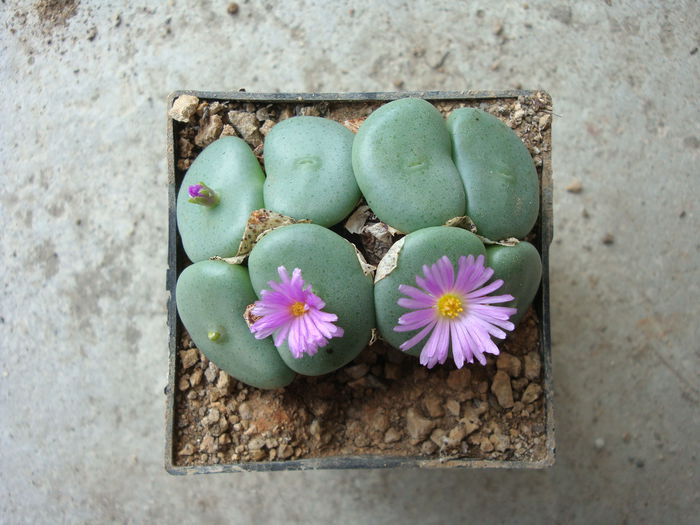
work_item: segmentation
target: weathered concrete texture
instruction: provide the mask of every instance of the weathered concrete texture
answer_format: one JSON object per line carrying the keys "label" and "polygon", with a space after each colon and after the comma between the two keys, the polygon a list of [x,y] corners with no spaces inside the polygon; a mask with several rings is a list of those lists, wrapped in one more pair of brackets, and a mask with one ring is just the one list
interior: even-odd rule
{"label": "weathered concrete texture", "polygon": [[[700,8],[697,2],[594,0],[588,2],[516,1],[490,8],[492,2],[353,1],[353,10],[326,2],[241,2],[238,15],[228,15],[225,1],[128,3],[74,2],[58,10],[54,1],[3,1],[0,10],[0,82],[3,104],[0,132],[0,214],[2,218],[0,328],[0,521],[7,523],[91,522],[181,523],[231,521],[237,523],[420,522],[426,524],[471,522],[568,523],[691,523],[700,511],[698,475],[699,330],[700,120],[697,97],[700,74]],[[345,91],[509,88],[517,86],[546,88],[555,100],[554,150],[556,239],[552,252],[554,366],[558,441],[558,465],[546,472],[401,471],[272,473],[175,479],[162,471],[163,395],[167,367],[164,282],[166,250],[165,96],[177,88],[264,91]],[[584,184],[582,193],[568,193],[564,188],[576,178]],[[609,232],[615,242],[601,243]]]}

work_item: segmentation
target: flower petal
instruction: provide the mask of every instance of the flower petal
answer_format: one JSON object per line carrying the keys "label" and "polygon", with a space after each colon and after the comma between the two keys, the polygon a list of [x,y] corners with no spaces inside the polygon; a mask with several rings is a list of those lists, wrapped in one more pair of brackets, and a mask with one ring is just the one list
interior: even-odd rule
{"label": "flower petal", "polygon": [[441,320],[437,322],[436,327],[421,352],[420,359],[420,363],[432,368],[438,361],[444,362],[449,350],[449,322]]}
{"label": "flower petal", "polygon": [[499,279],[483,287],[472,291],[466,296],[470,299],[481,297],[485,295],[489,294],[499,288],[503,285],[503,280]]}
{"label": "flower petal", "polygon": [[415,300],[425,304],[427,306],[433,306],[436,302],[435,297],[424,292],[412,286],[408,285],[401,284],[398,291],[404,294]]}
{"label": "flower petal", "polygon": [[432,309],[423,309],[419,310],[415,310],[404,314],[398,319],[398,325],[411,325],[417,323],[422,323],[421,326],[423,326],[427,323],[424,321],[429,321],[436,317],[436,312]]}
{"label": "flower petal", "polygon": [[433,277],[431,272],[428,266],[424,265],[422,269],[425,277],[416,276],[416,283],[422,288],[428,292],[432,295],[436,297],[442,295],[442,289],[438,281]]}
{"label": "flower petal", "polygon": [[281,326],[278,331],[274,335],[273,342],[278,349],[282,345],[284,341],[288,336],[291,327],[291,323],[288,323]]}
{"label": "flower petal", "polygon": [[469,292],[473,291],[480,287],[487,282],[493,276],[494,272],[493,268],[485,267],[479,276],[475,276],[471,284],[471,288]]}
{"label": "flower petal", "polygon": [[508,294],[497,296],[489,296],[479,297],[475,299],[471,299],[470,303],[479,304],[494,304],[498,303],[509,302],[515,299],[512,295]]}
{"label": "flower petal", "polygon": [[400,345],[400,349],[404,351],[409,350],[426,337],[426,336],[433,328],[437,322],[436,320],[425,327],[417,334]]}
{"label": "flower petal", "polygon": [[[325,302],[311,291],[311,285],[305,285],[300,268],[294,268],[291,278],[283,265],[276,269],[281,282],[272,281],[268,282],[269,288],[260,292],[260,300],[255,303],[251,312],[260,317],[249,328],[258,340],[273,335],[273,343],[280,348],[286,339],[290,351],[295,358],[301,357],[304,353],[312,355],[328,343],[328,339],[345,335],[343,329],[333,324],[338,319],[337,315],[320,310],[325,306]],[[303,303],[302,315],[293,315],[292,306],[296,303]]]}
{"label": "flower petal", "polygon": [[442,256],[435,265],[438,273],[440,275],[446,292],[454,288],[454,270],[453,266],[451,262],[447,256]]}

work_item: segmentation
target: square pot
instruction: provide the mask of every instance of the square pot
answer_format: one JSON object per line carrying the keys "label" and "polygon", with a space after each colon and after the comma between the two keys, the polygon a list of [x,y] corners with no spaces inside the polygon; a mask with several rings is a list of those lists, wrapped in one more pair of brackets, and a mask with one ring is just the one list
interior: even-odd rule
{"label": "square pot", "polygon": [[[525,126],[534,133],[539,133],[538,146],[527,144],[534,155],[540,182],[540,212],[532,241],[541,255],[543,271],[541,284],[532,306],[537,325],[537,347],[529,350],[538,354],[541,364],[541,373],[537,381],[543,392],[539,399],[536,443],[537,453],[531,457],[522,454],[498,459],[479,457],[466,453],[447,456],[392,454],[390,446],[377,449],[375,454],[342,454],[319,457],[301,457],[282,460],[246,461],[231,461],[213,454],[202,455],[212,459],[210,463],[182,460],[182,451],[178,447],[178,433],[181,426],[178,406],[188,402],[183,393],[188,389],[188,378],[182,378],[181,354],[184,329],[177,314],[175,291],[178,275],[189,263],[181,245],[176,222],[176,195],[188,164],[179,157],[182,145],[178,134],[186,125],[167,117],[167,147],[169,178],[169,236],[167,288],[170,293],[168,306],[169,346],[169,376],[166,394],[166,422],[165,467],[170,474],[322,469],[418,467],[423,468],[543,468],[553,465],[555,451],[549,310],[548,252],[552,237],[551,104],[551,98],[543,91],[516,91],[412,92],[321,94],[176,91],[168,97],[168,109],[180,95],[193,95],[208,103],[232,104],[239,108],[284,107],[305,114],[317,107],[375,107],[389,101],[410,96],[426,99],[441,109],[452,108],[456,105],[489,106],[499,116],[508,115],[512,127]],[[197,402],[200,414],[207,411],[206,400]],[[505,421],[507,410],[495,413]],[[240,427],[229,432],[244,433]],[[490,393],[481,391],[482,399]]]}

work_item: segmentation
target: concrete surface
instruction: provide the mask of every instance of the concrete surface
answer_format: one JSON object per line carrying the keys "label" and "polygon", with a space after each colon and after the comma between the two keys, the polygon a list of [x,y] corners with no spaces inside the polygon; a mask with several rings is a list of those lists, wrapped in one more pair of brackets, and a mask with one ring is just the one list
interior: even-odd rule
{"label": "concrete surface", "polygon": [[[700,327],[699,154],[700,7],[696,1],[669,2],[604,0],[560,2],[444,2],[357,1],[347,5],[321,1],[241,2],[238,16],[227,15],[225,2],[74,2],[75,9],[55,7],[54,2],[2,0],[0,11],[0,90],[3,108],[0,129],[0,213],[2,217],[0,327],[0,522],[5,523],[329,523],[692,523],[700,511],[698,472]],[[165,294],[166,234],[165,96],[177,88],[264,91],[366,91],[395,89],[395,81],[410,89],[546,88],[554,98],[555,243],[552,251],[553,327],[558,453],[557,465],[549,471],[369,471],[242,474],[184,479],[167,476],[162,467],[164,397],[167,367]],[[579,195],[564,190],[575,178],[584,184]],[[615,236],[613,245],[601,243],[607,232]]]}

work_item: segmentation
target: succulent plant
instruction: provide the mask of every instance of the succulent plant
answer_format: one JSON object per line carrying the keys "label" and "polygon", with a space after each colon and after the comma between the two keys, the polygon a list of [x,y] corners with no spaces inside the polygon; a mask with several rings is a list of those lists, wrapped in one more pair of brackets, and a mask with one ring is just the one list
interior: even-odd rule
{"label": "succulent plant", "polygon": [[[320,375],[340,368],[355,358],[370,341],[375,325],[385,342],[418,357],[430,368],[452,356],[459,367],[475,359],[485,363],[484,353],[499,352],[491,337],[503,338],[523,316],[538,291],[542,268],[536,248],[522,239],[532,230],[539,210],[539,184],[531,156],[516,134],[496,118],[472,107],[455,110],[446,122],[436,108],[422,99],[406,98],[383,105],[368,117],[353,140],[352,132],[336,122],[316,117],[293,117],[274,126],[265,142],[266,177],[249,147],[240,139],[228,137],[215,141],[198,156],[183,180],[177,203],[178,226],[187,255],[194,263],[181,273],[176,290],[179,315],[195,343],[218,366],[241,381],[260,388],[275,388],[287,385],[295,374]],[[379,263],[375,280],[355,246],[330,229],[349,215],[362,195],[381,222],[407,235],[397,241]],[[472,232],[453,224],[472,226]]]}

